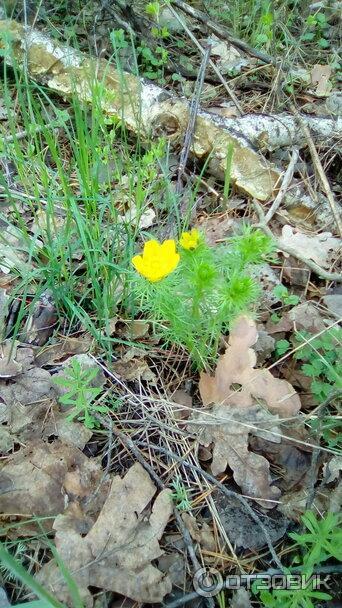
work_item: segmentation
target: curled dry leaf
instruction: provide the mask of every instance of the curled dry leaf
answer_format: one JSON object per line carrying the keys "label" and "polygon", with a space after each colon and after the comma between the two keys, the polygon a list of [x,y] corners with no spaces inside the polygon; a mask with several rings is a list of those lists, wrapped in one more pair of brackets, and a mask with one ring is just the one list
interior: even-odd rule
{"label": "curled dry leaf", "polygon": [[94,459],[87,458],[80,450],[57,440],[50,444],[40,441],[30,443],[26,449],[22,448],[6,461],[0,472],[0,486],[2,490],[0,497],[0,512],[5,513],[24,513],[30,516],[55,516],[63,512],[69,501],[77,500],[90,495],[103,473],[100,464]]}
{"label": "curled dry leaf", "polygon": [[[273,441],[279,441],[280,430],[276,423],[277,419],[259,406],[253,406],[245,410],[232,406],[228,408],[226,405],[215,405],[209,413],[200,413],[195,416],[203,425],[202,431],[198,432],[200,444],[206,447],[213,443],[213,450],[212,473],[216,475],[224,471],[228,465],[232,469],[235,481],[241,488],[244,494],[254,497],[266,508],[273,508],[275,504],[264,500],[278,500],[281,491],[276,487],[271,485],[272,480],[269,472],[270,466],[266,458],[249,450],[248,443],[249,433],[267,436]],[[265,425],[269,432],[264,429]]]}
{"label": "curled dry leaf", "polygon": [[9,406],[15,403],[19,403],[23,405],[27,405],[37,403],[42,400],[49,399],[53,394],[52,381],[50,373],[46,370],[34,367],[17,376],[16,381],[11,384],[6,385],[0,381],[1,396],[4,402]]}
{"label": "curled dry leaf", "polygon": [[208,38],[207,43],[211,44],[211,57],[215,63],[216,63],[222,74],[228,74],[232,71],[238,73],[245,67],[255,62],[252,58],[244,56],[242,52],[237,49],[232,45],[227,42],[220,40],[217,36],[213,35]]}
{"label": "curled dry leaf", "polygon": [[142,350],[135,347],[130,347],[118,361],[113,364],[112,369],[120,378],[127,381],[142,380],[152,384],[156,384],[156,376],[148,364],[144,357],[146,353]]}
{"label": "curled dry leaf", "polygon": [[50,290],[43,292],[35,304],[32,312],[27,319],[21,340],[23,342],[37,346],[41,346],[46,343],[56,327],[57,319],[57,313],[52,294]]}
{"label": "curled dry leaf", "polygon": [[326,327],[324,320],[315,304],[309,301],[295,306],[283,314],[279,322],[275,323],[269,320],[266,325],[266,329],[269,334],[274,334],[282,332],[306,330],[314,334],[323,331]]}
{"label": "curled dry leaf", "polygon": [[18,375],[22,372],[22,366],[16,359],[17,344],[9,340],[4,342],[4,343],[0,345],[0,378],[5,379],[14,377]]}
{"label": "curled dry leaf", "polygon": [[307,235],[301,232],[294,232],[291,226],[285,225],[282,230],[282,235],[279,239],[279,244],[290,247],[304,258],[310,259],[323,268],[329,268],[330,262],[330,256],[333,254],[337,255],[337,253],[341,246],[340,240],[332,236],[330,232],[326,232],[316,235]]}
{"label": "curled dry leaf", "polygon": [[85,333],[78,337],[64,336],[60,342],[46,346],[44,346],[37,350],[35,354],[35,363],[39,366],[59,362],[69,356],[79,354],[84,354],[90,351],[93,340],[92,335]]}
{"label": "curled dry leaf", "polygon": [[[254,321],[242,315],[237,321],[230,333],[228,347],[224,355],[219,358],[215,374],[211,376],[202,372],[199,385],[201,397],[204,405],[214,404],[233,405],[242,408],[248,408],[261,401],[271,413],[280,415],[284,417],[291,417],[298,413],[301,405],[299,397],[291,385],[287,381],[276,378],[266,369],[255,369],[256,355],[251,347],[257,342],[258,332]],[[240,390],[234,390],[238,386]]]}
{"label": "curled dry leaf", "polygon": [[[82,537],[80,533],[73,528],[69,517],[67,521],[63,515],[58,516],[53,524],[56,531],[55,542],[59,555],[72,575],[87,608],[93,606],[93,599],[88,589],[89,585],[118,593],[140,602],[161,602],[164,596],[171,591],[171,581],[150,562],[164,554],[158,544],[173,509],[170,490],[163,490],[150,506],[156,492],[156,488],[147,473],[140,464],[136,463],[129,470],[122,480],[119,476],[114,477],[108,497],[95,523],[86,536]],[[54,595],[61,601],[71,604],[68,587],[54,561],[43,566],[38,579],[51,589]]]}
{"label": "curled dry leaf", "polygon": [[329,95],[332,89],[332,83],[329,79],[332,73],[332,69],[329,65],[325,65],[315,64],[311,72],[311,83],[315,90],[315,95],[318,97],[324,97]]}
{"label": "curled dry leaf", "polygon": [[33,350],[30,348],[19,348],[19,342],[9,339],[0,344],[0,390],[2,395],[2,386],[6,385],[1,383],[1,379],[6,380],[17,376],[31,367],[33,362],[34,356]]}
{"label": "curled dry leaf", "polygon": [[209,525],[204,521],[200,522],[193,516],[188,513],[183,513],[182,516],[184,523],[189,531],[192,539],[199,543],[202,548],[208,551],[216,551],[216,545],[215,538],[211,529]]}
{"label": "curled dry leaf", "polygon": [[301,404],[298,396],[288,381],[276,379],[267,369],[255,369],[256,354],[250,347],[256,343],[258,334],[255,322],[245,317],[240,316],[230,334],[228,347],[224,355],[220,357],[214,377],[202,372],[200,382],[200,393],[204,405],[215,404],[209,411],[194,414],[196,425],[203,422],[202,428],[197,431],[201,445],[207,446],[214,443],[212,469],[214,475],[223,472],[228,464],[233,471],[235,480],[245,493],[258,499],[263,506],[272,508],[274,504],[263,501],[278,499],[280,491],[272,486],[268,461],[262,456],[249,451],[248,446],[249,432],[273,442],[280,442],[280,432],[276,415],[283,417],[291,417],[298,413]]}

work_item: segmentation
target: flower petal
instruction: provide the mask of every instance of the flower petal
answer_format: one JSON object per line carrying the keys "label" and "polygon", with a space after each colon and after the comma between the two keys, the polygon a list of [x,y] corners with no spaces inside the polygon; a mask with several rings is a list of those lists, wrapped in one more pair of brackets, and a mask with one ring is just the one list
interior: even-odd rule
{"label": "flower petal", "polygon": [[158,241],[152,239],[152,240],[147,241],[144,246],[143,254],[143,258],[150,259],[155,259],[158,255],[159,257],[161,247]]}
{"label": "flower petal", "polygon": [[131,260],[133,265],[138,272],[142,274],[142,270],[144,269],[144,264],[143,259],[141,255],[136,255]]}
{"label": "flower petal", "polygon": [[171,239],[167,240],[166,240],[162,243],[161,247],[163,258],[174,256],[176,252],[176,245],[175,240]]}

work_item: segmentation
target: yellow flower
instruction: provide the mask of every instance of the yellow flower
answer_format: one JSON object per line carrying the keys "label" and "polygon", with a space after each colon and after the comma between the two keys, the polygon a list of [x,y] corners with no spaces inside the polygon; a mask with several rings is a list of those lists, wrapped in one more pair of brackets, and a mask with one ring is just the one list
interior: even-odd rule
{"label": "yellow flower", "polygon": [[197,229],[193,229],[189,232],[183,232],[181,235],[180,240],[179,242],[182,247],[187,250],[192,250],[196,248],[199,244],[200,238],[200,234],[198,230]]}
{"label": "yellow flower", "polygon": [[176,251],[175,240],[166,240],[161,244],[154,240],[145,242],[143,254],[132,257],[132,264],[139,273],[150,281],[155,282],[159,281],[174,271],[178,264],[180,259],[179,255]]}

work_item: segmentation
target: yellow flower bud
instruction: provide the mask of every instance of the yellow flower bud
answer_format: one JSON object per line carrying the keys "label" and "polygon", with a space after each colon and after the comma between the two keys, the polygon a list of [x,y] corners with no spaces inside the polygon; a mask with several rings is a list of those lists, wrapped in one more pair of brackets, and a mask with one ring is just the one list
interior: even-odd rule
{"label": "yellow flower bud", "polygon": [[193,229],[189,232],[183,232],[181,235],[179,242],[182,247],[187,250],[191,250],[196,249],[199,244],[200,240],[200,234],[198,230],[197,229]]}

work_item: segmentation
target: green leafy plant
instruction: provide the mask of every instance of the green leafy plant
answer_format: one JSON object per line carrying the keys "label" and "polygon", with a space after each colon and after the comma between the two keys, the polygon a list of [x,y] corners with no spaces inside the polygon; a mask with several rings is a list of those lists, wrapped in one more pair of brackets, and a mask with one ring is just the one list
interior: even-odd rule
{"label": "green leafy plant", "polygon": [[291,346],[290,342],[288,340],[284,339],[279,339],[281,340],[276,341],[275,347],[275,351],[274,351],[276,356],[279,357],[283,355],[288,351]]}
{"label": "green leafy plant", "polygon": [[162,83],[164,76],[164,69],[167,64],[169,55],[167,50],[163,46],[158,46],[152,49],[143,40],[136,49],[139,67],[143,76],[151,80],[157,80]]}
{"label": "green leafy plant", "polygon": [[299,296],[298,296],[294,294],[290,294],[288,290],[285,286],[281,284],[274,287],[273,291],[272,291],[275,296],[279,298],[284,306],[293,306],[299,303],[300,299]]}
{"label": "green leafy plant", "polygon": [[[312,336],[307,332],[297,332],[294,337],[294,345],[302,347],[293,354],[296,359],[304,362],[301,368],[302,372],[311,379],[311,393],[318,404],[322,403],[331,395],[338,394],[342,387],[342,329],[338,327],[332,327],[321,335],[312,340]],[[309,418],[308,423],[314,432],[318,432],[328,447],[332,449],[342,449],[341,412],[339,399],[333,399],[329,410],[322,415]],[[335,407],[336,415],[332,412]]]}
{"label": "green leafy plant", "polygon": [[342,388],[342,378],[341,374],[342,366],[342,329],[338,327],[333,327],[312,340],[309,332],[304,331],[296,333],[294,337],[294,344],[301,347],[294,355],[295,359],[305,362],[301,367],[302,372],[307,376],[312,379],[311,386],[312,393],[318,403],[324,401],[332,391]]}
{"label": "green leafy plant", "polygon": [[[288,290],[284,285],[280,284],[280,285],[275,286],[272,292],[281,302],[281,304],[271,316],[271,320],[275,323],[277,323],[281,320],[281,316],[277,313],[287,311],[289,307],[293,306],[299,303],[300,297],[294,294],[290,294]],[[291,345],[289,341],[285,339],[281,339],[276,342],[275,349],[275,355],[278,357],[283,355],[290,349]]]}
{"label": "green leafy plant", "polygon": [[166,241],[161,245],[153,240],[146,243],[143,254],[133,258],[132,262],[139,273],[135,281],[134,290],[139,310],[145,312],[154,322],[160,337],[167,343],[176,343],[187,349],[198,368],[202,368],[215,361],[221,333],[229,329],[230,324],[238,314],[249,309],[256,300],[259,290],[256,282],[251,276],[251,270],[273,252],[272,241],[261,231],[245,227],[241,234],[230,239],[226,244],[213,248],[208,246],[204,239],[197,230],[182,233],[179,243],[179,254],[174,240]]}
{"label": "green leafy plant", "polygon": [[301,41],[306,42],[313,42],[317,43],[320,48],[325,49],[329,48],[330,44],[328,37],[328,29],[329,25],[326,16],[324,12],[320,11],[313,15],[309,15],[306,20],[306,30],[301,36]]}
{"label": "green leafy plant", "polygon": [[305,533],[290,533],[289,536],[297,542],[293,549],[300,548],[303,559],[303,564],[308,575],[313,572],[314,567],[329,559],[334,558],[340,562],[342,559],[342,539],[341,516],[334,513],[327,513],[324,518],[318,519],[315,513],[311,511],[306,511],[302,518],[302,522],[306,529]]}
{"label": "green leafy plant", "polygon": [[67,389],[67,392],[59,398],[60,403],[71,408],[71,413],[67,416],[67,420],[71,421],[76,418],[84,423],[86,427],[91,429],[100,426],[93,413],[106,413],[109,407],[96,404],[95,400],[102,391],[101,387],[92,386],[92,383],[98,374],[98,368],[83,368],[80,362],[76,358],[72,358],[70,365],[65,370],[67,375],[64,377],[54,377],[54,383]]}
{"label": "green leafy plant", "polygon": [[292,560],[292,566],[287,570],[287,574],[291,576],[292,568],[296,568],[295,572],[298,573],[298,563],[301,574],[305,576],[305,583],[302,588],[297,590],[285,589],[259,590],[257,580],[253,585],[253,592],[258,594],[264,606],[268,608],[314,608],[316,601],[332,599],[330,595],[315,588],[315,581],[310,579],[316,567],[331,558],[342,560],[342,533],[340,516],[328,512],[325,517],[319,520],[313,512],[307,511],[302,517],[302,523],[305,528],[303,532],[288,534],[296,542],[290,549],[295,553]]}
{"label": "green leafy plant", "polygon": [[261,3],[261,13],[258,24],[259,30],[255,36],[255,46],[269,48],[274,36],[274,18],[272,10],[272,3],[267,1]]}

